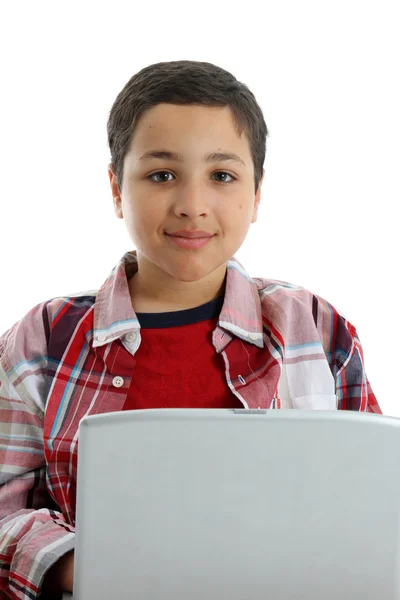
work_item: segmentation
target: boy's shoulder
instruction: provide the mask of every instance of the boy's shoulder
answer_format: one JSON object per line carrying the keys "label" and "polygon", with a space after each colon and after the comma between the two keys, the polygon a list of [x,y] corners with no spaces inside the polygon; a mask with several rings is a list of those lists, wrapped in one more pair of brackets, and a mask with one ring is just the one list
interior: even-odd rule
{"label": "boy's shoulder", "polygon": [[60,313],[60,311],[65,311],[72,307],[76,307],[77,310],[82,309],[80,310],[86,311],[90,309],[95,303],[99,290],[97,289],[93,289],[89,290],[85,290],[71,293],[50,298],[40,303],[40,306],[45,307],[50,318],[53,317]]}
{"label": "boy's shoulder", "polygon": [[311,290],[303,286],[282,280],[257,277],[252,277],[253,280],[256,285],[260,299],[262,308],[270,309],[278,304],[281,309],[289,311],[295,308],[306,312],[310,311],[329,314],[330,316],[335,315],[348,321],[342,310],[338,308],[325,298]]}
{"label": "boy's shoulder", "polygon": [[288,282],[288,281],[259,277],[252,277],[252,280],[256,283],[258,290],[267,290],[271,292],[275,290],[300,290],[309,291],[302,286]]}
{"label": "boy's shoulder", "polygon": [[251,289],[255,284],[262,304],[275,303],[281,300],[303,300],[307,298],[311,299],[314,296],[322,301],[325,300],[303,286],[283,280],[278,279],[252,276],[235,255],[228,263],[228,268],[231,268],[231,275],[233,286],[238,291],[244,287]]}

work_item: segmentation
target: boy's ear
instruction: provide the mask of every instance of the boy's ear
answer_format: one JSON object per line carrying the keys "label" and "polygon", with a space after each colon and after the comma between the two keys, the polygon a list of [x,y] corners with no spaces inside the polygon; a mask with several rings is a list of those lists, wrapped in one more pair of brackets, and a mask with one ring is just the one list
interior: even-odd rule
{"label": "boy's ear", "polygon": [[260,203],[261,197],[261,188],[265,173],[265,169],[263,169],[263,174],[260,180],[257,191],[255,195],[254,203],[254,207],[252,219],[251,223],[253,223],[257,221],[258,212],[258,208]]}
{"label": "boy's ear", "polygon": [[123,218],[121,199],[120,192],[118,187],[117,178],[115,174],[115,168],[113,163],[109,163],[108,168],[108,172],[114,205],[114,209],[116,214],[118,218]]}

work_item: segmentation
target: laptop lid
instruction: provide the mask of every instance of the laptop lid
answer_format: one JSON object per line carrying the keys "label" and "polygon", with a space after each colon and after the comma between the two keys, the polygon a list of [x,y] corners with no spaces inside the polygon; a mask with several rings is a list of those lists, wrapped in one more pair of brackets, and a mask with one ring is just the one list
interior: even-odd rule
{"label": "laptop lid", "polygon": [[270,410],[156,409],[103,414],[84,418],[80,423],[78,467],[74,600],[107,600],[111,598],[143,600],[262,600],[266,598],[319,600],[344,599],[395,600],[400,594],[399,528],[400,506],[400,418],[340,411]]}

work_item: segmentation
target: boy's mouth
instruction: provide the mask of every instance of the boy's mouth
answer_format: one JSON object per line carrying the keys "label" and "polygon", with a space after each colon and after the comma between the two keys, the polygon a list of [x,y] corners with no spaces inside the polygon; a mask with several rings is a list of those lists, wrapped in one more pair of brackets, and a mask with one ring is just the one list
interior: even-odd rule
{"label": "boy's mouth", "polygon": [[179,247],[186,248],[194,248],[194,249],[203,247],[209,243],[213,236],[214,235],[209,235],[205,237],[191,237],[181,236],[166,234],[170,241]]}
{"label": "boy's mouth", "polygon": [[209,232],[201,230],[192,230],[182,229],[184,230],[179,230],[174,232],[168,233],[166,234],[175,237],[181,237],[194,239],[201,238],[211,237],[214,235]]}

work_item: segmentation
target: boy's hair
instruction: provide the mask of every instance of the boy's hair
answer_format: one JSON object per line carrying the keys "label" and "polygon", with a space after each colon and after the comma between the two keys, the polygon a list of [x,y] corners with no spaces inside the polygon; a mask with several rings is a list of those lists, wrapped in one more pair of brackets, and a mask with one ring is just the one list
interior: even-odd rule
{"label": "boy's hair", "polygon": [[133,75],[118,95],[111,109],[107,124],[108,142],[111,153],[111,161],[114,165],[119,190],[122,190],[124,159],[129,150],[135,129],[142,114],[147,110],[161,103],[184,105],[188,104],[221,107],[230,106],[239,136],[244,130],[248,138],[254,165],[255,187],[256,193],[264,170],[263,166],[266,152],[266,138],[269,134],[261,109],[256,100],[254,95],[244,83],[240,82],[229,72],[211,63],[185,60],[179,61],[161,62],[150,65]]}

